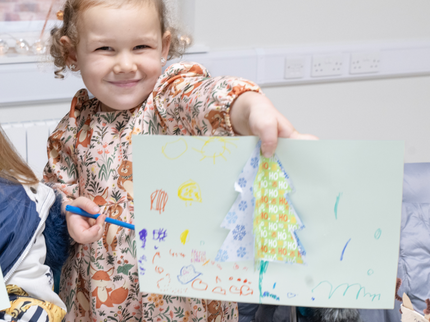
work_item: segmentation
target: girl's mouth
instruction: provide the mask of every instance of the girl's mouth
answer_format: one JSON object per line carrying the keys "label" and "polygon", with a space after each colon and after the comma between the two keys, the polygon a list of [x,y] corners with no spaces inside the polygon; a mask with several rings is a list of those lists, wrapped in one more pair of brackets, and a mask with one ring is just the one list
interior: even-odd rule
{"label": "girl's mouth", "polygon": [[140,80],[125,80],[121,81],[109,81],[107,82],[115,86],[120,87],[132,87],[136,85]]}

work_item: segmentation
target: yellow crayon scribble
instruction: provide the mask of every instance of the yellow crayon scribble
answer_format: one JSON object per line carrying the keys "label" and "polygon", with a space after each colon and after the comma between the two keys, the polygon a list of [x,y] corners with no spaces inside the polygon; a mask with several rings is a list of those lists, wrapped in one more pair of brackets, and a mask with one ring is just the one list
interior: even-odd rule
{"label": "yellow crayon scribble", "polygon": [[189,231],[188,229],[184,231],[183,231],[180,236],[181,243],[185,245],[186,241],[187,243],[187,239]]}
{"label": "yellow crayon scribble", "polygon": [[187,151],[188,147],[187,142],[183,139],[182,138],[175,141],[166,143],[162,148],[162,152],[165,157],[171,160],[177,159],[181,156]]}
{"label": "yellow crayon scribble", "polygon": [[186,201],[186,206],[187,206],[188,201],[191,206],[193,201],[194,202],[202,202],[201,192],[200,188],[198,184],[192,180],[188,180],[180,186],[178,190],[178,194],[179,198],[185,201]]}
{"label": "yellow crayon scribble", "polygon": [[236,140],[238,139],[230,139],[222,137],[212,137],[203,141],[205,142],[200,151],[194,148],[193,149],[198,152],[202,154],[203,158],[199,160],[201,161],[207,158],[213,158],[213,162],[215,165],[216,158],[221,157],[225,160],[227,160],[224,155],[225,155],[226,151],[231,153],[229,149],[227,148],[227,144],[231,144],[235,147],[238,147],[230,141]]}

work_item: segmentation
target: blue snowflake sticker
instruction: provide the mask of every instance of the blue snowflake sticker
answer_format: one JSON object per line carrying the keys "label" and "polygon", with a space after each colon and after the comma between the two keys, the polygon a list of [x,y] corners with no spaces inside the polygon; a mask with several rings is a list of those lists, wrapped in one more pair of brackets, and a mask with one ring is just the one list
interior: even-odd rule
{"label": "blue snowflake sticker", "polygon": [[219,250],[215,259],[215,261],[220,262],[225,262],[228,258],[228,256],[227,251],[223,250]]}
{"label": "blue snowflake sticker", "polygon": [[233,235],[233,239],[241,241],[244,237],[246,235],[245,226],[243,225],[236,225],[235,229],[232,231]]}
{"label": "blue snowflake sticker", "polygon": [[237,216],[235,212],[230,212],[227,214],[227,218],[226,218],[229,224],[234,223],[235,223],[238,217]]}
{"label": "blue snowflake sticker", "polygon": [[239,210],[244,211],[246,210],[247,206],[247,205],[246,201],[241,201],[239,204]]}
{"label": "blue snowflake sticker", "polygon": [[237,251],[237,256],[243,258],[246,254],[246,249],[244,247],[240,247]]}
{"label": "blue snowflake sticker", "polygon": [[243,188],[245,187],[247,182],[244,178],[240,178],[238,181],[239,186],[242,188]]}

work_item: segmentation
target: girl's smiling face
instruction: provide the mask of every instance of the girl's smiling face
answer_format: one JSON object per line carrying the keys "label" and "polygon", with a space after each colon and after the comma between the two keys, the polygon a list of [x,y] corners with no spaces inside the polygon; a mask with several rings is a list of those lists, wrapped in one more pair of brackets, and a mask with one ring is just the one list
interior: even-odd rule
{"label": "girl's smiling face", "polygon": [[162,68],[161,58],[167,59],[170,43],[170,36],[169,31],[162,35],[158,12],[150,0],[141,5],[125,5],[119,8],[100,6],[90,7],[81,13],[78,26],[79,40],[78,46],[74,50],[67,35],[60,40],[70,48],[68,63],[76,66],[76,70],[80,70],[84,82],[89,91],[102,102],[102,111],[125,110],[133,108],[144,102],[153,90]]}

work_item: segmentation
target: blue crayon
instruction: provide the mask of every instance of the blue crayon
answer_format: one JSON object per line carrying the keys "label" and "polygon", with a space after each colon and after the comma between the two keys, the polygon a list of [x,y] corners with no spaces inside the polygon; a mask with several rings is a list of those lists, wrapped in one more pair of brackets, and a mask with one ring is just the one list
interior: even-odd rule
{"label": "blue crayon", "polygon": [[[66,211],[83,216],[90,218],[97,219],[100,214],[90,214],[87,212],[78,207],[67,205],[66,207]],[[135,230],[135,226],[131,224],[127,223],[107,217],[106,217],[105,221],[108,223],[113,224],[127,228],[133,230]]]}

